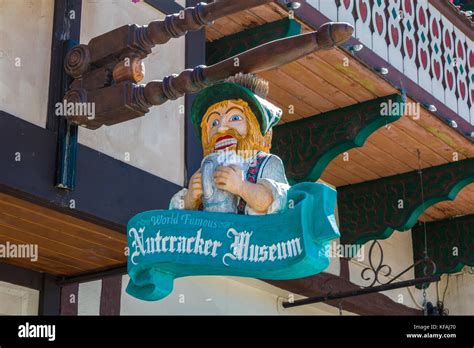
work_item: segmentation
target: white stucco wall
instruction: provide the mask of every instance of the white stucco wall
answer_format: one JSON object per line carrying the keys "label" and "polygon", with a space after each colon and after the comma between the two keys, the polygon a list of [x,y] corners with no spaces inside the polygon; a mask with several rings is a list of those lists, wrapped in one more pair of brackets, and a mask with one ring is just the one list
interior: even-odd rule
{"label": "white stucco wall", "polygon": [[0,282],[0,315],[38,315],[39,295],[39,291],[16,285],[1,281]]}
{"label": "white stucco wall", "polygon": [[0,109],[44,128],[46,124],[51,52],[53,17],[53,10],[54,0],[36,0],[32,1],[20,0],[0,0]]}
{"label": "white stucco wall", "polygon": [[[146,116],[120,124],[109,127],[104,126],[97,130],[90,130],[80,127],[79,134],[79,142],[119,160],[180,185],[184,183],[184,114],[179,114],[180,106],[184,104],[184,97],[153,108]],[[82,6],[81,43],[87,43],[94,37],[123,25],[133,23],[146,26],[151,20],[162,19],[165,15],[142,1],[137,3],[127,0],[84,0]],[[142,84],[154,79],[162,79],[164,76],[182,71],[185,65],[185,38],[172,39],[166,44],[154,48],[153,53],[144,60],[146,69],[145,79]]]}
{"label": "white stucco wall", "polygon": [[102,286],[102,280],[93,281],[84,283],[80,283],[78,289],[78,315],[100,315],[100,302]]}
{"label": "white stucco wall", "polygon": [[[121,315],[339,315],[339,309],[325,304],[317,304],[285,309],[281,306],[281,302],[287,300],[291,294],[287,291],[278,288],[256,279],[233,277],[209,276],[179,278],[175,280],[174,290],[169,296],[162,300],[154,302],[145,302],[132,297],[124,292],[129,280],[129,276],[124,276],[122,282]],[[343,311],[343,315],[354,315],[349,312]],[[301,296],[293,295],[295,300],[302,298]]]}
{"label": "white stucco wall", "polygon": [[[173,292],[167,297],[159,301],[150,302],[139,300],[129,295],[125,291],[129,281],[129,276],[125,274],[122,278],[121,301],[121,308],[120,315],[339,315],[339,309],[322,303],[286,309],[281,306],[282,302],[292,298],[296,300],[303,297],[295,295],[257,279],[234,277],[206,276],[179,278],[175,280]],[[99,315],[102,281],[99,280],[80,284],[78,298],[78,315]],[[355,315],[344,310],[341,315]]]}
{"label": "white stucco wall", "polygon": [[[474,315],[474,270],[469,267],[465,267],[461,272],[449,276],[449,282],[448,279],[448,275],[444,275],[439,285],[439,290],[440,296],[441,298],[446,290],[444,304],[446,309],[448,309],[450,315]],[[448,285],[446,289],[446,284]]]}

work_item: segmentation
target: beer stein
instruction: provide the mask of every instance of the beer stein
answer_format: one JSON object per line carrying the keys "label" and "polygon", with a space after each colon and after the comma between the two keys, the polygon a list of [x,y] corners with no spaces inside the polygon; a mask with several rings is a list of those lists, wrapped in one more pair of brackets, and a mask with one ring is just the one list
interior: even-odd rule
{"label": "beer stein", "polygon": [[203,193],[202,197],[203,209],[205,211],[231,213],[237,213],[238,197],[231,193],[220,189],[217,187],[213,176],[216,169],[221,166],[237,165],[245,174],[248,166],[243,158],[235,153],[234,151],[222,151],[209,154],[209,155],[204,158],[201,165],[201,169]]}

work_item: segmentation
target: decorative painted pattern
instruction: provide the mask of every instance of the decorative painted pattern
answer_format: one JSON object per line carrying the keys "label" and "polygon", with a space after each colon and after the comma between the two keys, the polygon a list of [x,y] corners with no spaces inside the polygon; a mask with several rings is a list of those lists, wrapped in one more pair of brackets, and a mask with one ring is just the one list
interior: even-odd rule
{"label": "decorative painted pattern", "polygon": [[474,50],[473,43],[466,34],[459,29],[433,6],[431,0],[310,0],[309,4],[334,21],[347,21],[355,26],[355,37],[367,47],[434,96],[464,119],[474,125]]}
{"label": "decorative painted pattern", "polygon": [[[384,1],[375,1],[373,5],[372,16],[372,22],[374,27],[372,35],[372,50],[381,57],[386,60],[388,60],[388,53],[385,39],[387,35],[387,19],[385,13],[386,9],[386,5]],[[344,17],[349,17],[349,14],[344,9],[340,13],[340,18]]]}
{"label": "decorative painted pattern", "polygon": [[[432,222],[426,224],[426,239],[427,253],[429,257],[436,265],[436,274],[454,273],[459,271],[465,266],[474,266],[474,214],[451,219]],[[414,259],[415,262],[423,258],[425,246],[424,229],[423,224],[418,224],[412,228],[412,235]],[[423,276],[423,266],[415,268],[415,276],[419,277]]]}
{"label": "decorative painted pattern", "polygon": [[468,48],[467,56],[468,70],[469,68],[467,76],[469,85],[468,91],[470,110],[471,124],[474,124],[474,42],[467,38],[466,39],[467,46]]}
{"label": "decorative painted pattern", "polygon": [[[423,174],[424,191],[422,196],[420,177],[417,171],[392,176],[353,185],[338,187],[338,206],[341,237],[341,244],[363,244],[370,240],[388,238],[394,230],[403,231],[410,229],[416,222],[419,216],[429,207],[441,201],[448,200],[453,200],[461,189],[474,181],[474,158],[464,160],[424,169]],[[425,203],[424,205],[421,198],[424,194]]]}
{"label": "decorative painted pattern", "polygon": [[[272,152],[279,156],[285,165],[285,171],[290,182],[316,181],[329,163],[338,155],[343,152],[355,147],[361,147],[370,134],[382,127],[399,119],[403,110],[403,96],[395,94],[342,108],[332,111],[274,127],[273,132]],[[399,105],[400,107],[388,116],[383,115],[383,105]]]}

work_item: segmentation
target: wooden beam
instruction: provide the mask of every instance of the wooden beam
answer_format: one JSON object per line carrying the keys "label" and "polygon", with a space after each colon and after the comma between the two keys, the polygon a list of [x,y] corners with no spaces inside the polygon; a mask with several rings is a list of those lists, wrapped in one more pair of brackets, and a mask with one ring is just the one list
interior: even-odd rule
{"label": "wooden beam", "polygon": [[120,310],[122,287],[122,275],[118,274],[110,277],[106,277],[102,279],[101,295],[100,302],[100,315],[116,315],[114,316],[120,315]]}
{"label": "wooden beam", "polygon": [[59,286],[56,282],[57,278],[50,275],[44,274],[43,281],[43,285],[40,292],[39,307],[39,315],[44,316],[56,316],[60,315],[61,299],[61,290]]}
{"label": "wooden beam", "polygon": [[206,64],[211,65],[250,49],[271,41],[296,35],[301,34],[301,25],[296,20],[288,18],[283,19],[268,23],[239,32],[208,43],[206,45]]}
{"label": "wooden beam", "polygon": [[[80,36],[80,30],[82,6],[82,1],[70,0],[59,0],[54,2],[53,30],[52,35],[50,72],[49,83],[48,110],[46,124],[46,128],[54,132],[58,132],[61,120],[55,112],[57,102],[61,102],[68,85],[71,82],[64,70],[64,59],[67,52],[70,48],[68,44],[70,41],[78,43]],[[72,10],[75,16],[70,16]]]}
{"label": "wooden beam", "polygon": [[[431,260],[435,262],[436,266],[436,274],[440,275],[442,274],[459,272],[465,266],[474,266],[474,214],[454,218],[426,223],[426,237],[427,254]],[[424,225],[421,222],[412,228],[413,253],[415,262],[424,258],[425,240]],[[415,277],[419,277],[424,276],[423,266],[415,267]]]}
{"label": "wooden beam", "polygon": [[[52,184],[54,180],[56,135],[50,131],[32,124],[0,110],[0,157],[9,163],[8,170],[0,170],[0,191],[67,214],[125,233],[127,221],[138,212],[155,209],[167,209],[170,198],[182,187],[82,145],[78,144],[77,186],[75,191],[71,192],[55,188]],[[68,208],[72,198],[76,202],[80,202],[75,209]],[[145,193],[151,191],[161,193],[148,199]],[[15,161],[15,153],[21,154],[21,161]]]}
{"label": "wooden beam", "polygon": [[[78,133],[78,126],[71,124],[62,114],[58,118],[56,107],[57,103],[62,101],[72,79],[66,73],[64,69],[65,58],[68,50],[77,45],[80,39],[82,0],[55,0],[54,11],[54,23],[52,39],[52,46],[49,89],[48,104],[47,129],[57,132],[56,163],[55,187],[71,190],[75,189]],[[74,16],[70,15],[74,12]]]}
{"label": "wooden beam", "polygon": [[348,244],[362,244],[370,240],[388,238],[395,230],[402,231],[410,229],[416,222],[418,218],[428,207],[445,200],[453,200],[461,189],[474,181],[474,157],[464,160],[427,168],[422,171],[423,185],[423,191],[421,187],[420,174],[416,171],[338,188],[338,206],[341,237],[341,243]]}
{"label": "wooden beam", "polygon": [[[286,173],[290,182],[294,183],[304,181],[317,181],[326,167],[336,156],[354,147],[361,147],[369,136],[379,128],[399,119],[403,113],[403,96],[396,94],[378,98],[300,120],[287,123],[274,128],[272,152],[280,157],[285,165]],[[398,110],[388,108],[394,111],[384,116],[384,107],[388,107],[396,105]]]}
{"label": "wooden beam", "polygon": [[0,262],[0,281],[37,290],[41,290],[43,279],[43,274],[23,267],[20,267],[2,262]]}
{"label": "wooden beam", "polygon": [[77,316],[78,312],[78,292],[79,286],[78,282],[73,284],[68,284],[61,287],[61,301],[60,316]]}

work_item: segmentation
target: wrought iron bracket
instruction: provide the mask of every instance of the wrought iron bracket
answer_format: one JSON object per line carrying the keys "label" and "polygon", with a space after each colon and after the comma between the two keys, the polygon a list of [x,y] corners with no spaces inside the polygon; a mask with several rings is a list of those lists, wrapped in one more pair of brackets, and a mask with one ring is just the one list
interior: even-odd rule
{"label": "wrought iron bracket", "polygon": [[[369,266],[364,268],[361,272],[361,278],[367,281],[374,280],[367,286],[356,290],[340,292],[334,292],[329,284],[325,284],[329,288],[327,293],[320,296],[310,297],[299,300],[283,302],[282,305],[284,308],[288,308],[311,304],[352,297],[402,288],[412,286],[420,286],[425,289],[429,284],[440,280],[440,275],[436,274],[436,266],[433,261],[426,257],[416,262],[399,273],[389,280],[384,282],[379,278],[379,274],[386,273],[382,275],[387,277],[391,275],[392,269],[389,265],[383,263],[384,258],[383,249],[378,241],[374,240],[369,248],[368,259]],[[418,278],[396,282],[403,275],[415,267],[423,267],[423,276]],[[374,259],[377,249],[379,252],[379,259],[377,263]],[[373,277],[367,275],[372,271]]]}
{"label": "wrought iron bracket", "polygon": [[439,281],[441,276],[437,275],[429,277],[425,277],[404,281],[376,286],[372,287],[362,288],[360,290],[335,293],[330,293],[322,296],[310,297],[305,299],[297,300],[291,302],[287,301],[282,303],[283,308],[290,308],[305,305],[329,301],[332,300],[341,299],[373,293],[397,289],[411,286],[420,284],[424,284]]}

